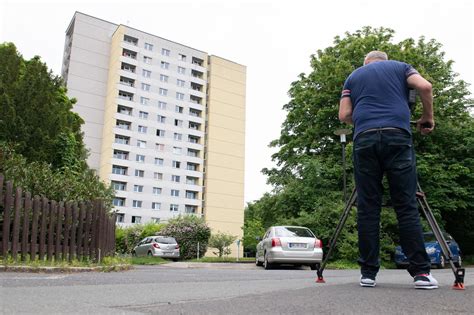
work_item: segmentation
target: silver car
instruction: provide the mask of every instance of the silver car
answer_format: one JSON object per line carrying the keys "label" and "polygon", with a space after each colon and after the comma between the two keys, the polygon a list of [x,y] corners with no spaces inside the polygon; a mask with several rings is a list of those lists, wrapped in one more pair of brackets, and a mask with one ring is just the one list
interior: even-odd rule
{"label": "silver car", "polygon": [[151,236],[145,238],[137,244],[132,251],[132,256],[153,256],[165,258],[170,258],[176,260],[180,257],[180,253],[179,246],[175,238],[167,236]]}
{"label": "silver car", "polygon": [[273,226],[268,229],[263,238],[257,245],[256,256],[256,266],[264,266],[265,269],[271,269],[272,266],[279,264],[308,265],[312,270],[316,270],[321,262],[323,257],[322,242],[315,236],[311,230],[305,227],[295,226]]}

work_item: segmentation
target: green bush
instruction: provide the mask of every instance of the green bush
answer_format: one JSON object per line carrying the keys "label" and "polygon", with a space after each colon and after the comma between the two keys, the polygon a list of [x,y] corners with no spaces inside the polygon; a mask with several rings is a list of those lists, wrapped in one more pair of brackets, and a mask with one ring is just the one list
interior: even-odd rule
{"label": "green bush", "polygon": [[185,216],[179,216],[168,221],[168,223],[161,232],[162,234],[174,237],[177,241],[180,247],[180,254],[182,259],[192,259],[197,257],[197,248],[199,242],[199,256],[202,257],[207,250],[209,240],[211,233],[210,229],[205,222],[204,219],[193,215],[189,215]]}
{"label": "green bush", "polygon": [[218,255],[218,257],[222,257],[224,255],[228,255],[232,252],[231,251],[229,247],[237,238],[237,236],[232,235],[224,233],[218,232],[218,233],[211,235],[209,242],[209,247],[217,249],[217,252],[212,252],[216,255]]}
{"label": "green bush", "polygon": [[154,235],[162,230],[165,224],[161,224],[150,222],[151,223],[135,225],[128,227],[116,227],[116,252],[122,254],[130,254],[133,249],[138,243],[141,240],[146,237]]}

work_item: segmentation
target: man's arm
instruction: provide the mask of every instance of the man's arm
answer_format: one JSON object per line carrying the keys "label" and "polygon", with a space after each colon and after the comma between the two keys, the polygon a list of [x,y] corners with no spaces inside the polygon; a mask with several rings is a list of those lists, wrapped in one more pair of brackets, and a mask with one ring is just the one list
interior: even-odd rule
{"label": "man's arm", "polygon": [[340,99],[339,110],[339,120],[348,124],[352,124],[353,123],[352,118],[352,103],[350,97],[343,97]]}
{"label": "man's arm", "polygon": [[[428,134],[432,132],[435,126],[433,112],[433,104],[432,87],[431,83],[418,74],[413,74],[407,78],[408,86],[417,90],[420,96],[423,107],[422,117],[417,121],[417,127],[421,132],[424,135]],[[424,125],[424,127],[421,126]]]}

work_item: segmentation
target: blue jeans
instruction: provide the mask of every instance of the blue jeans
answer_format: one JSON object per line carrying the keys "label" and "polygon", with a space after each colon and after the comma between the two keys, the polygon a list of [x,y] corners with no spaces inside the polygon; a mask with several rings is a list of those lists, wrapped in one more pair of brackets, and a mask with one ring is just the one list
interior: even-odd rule
{"label": "blue jeans", "polygon": [[411,136],[408,132],[401,130],[376,130],[359,134],[354,141],[353,161],[357,196],[357,217],[360,256],[359,260],[362,276],[374,279],[380,267],[379,250],[380,215],[383,191],[382,179],[385,172],[389,186],[392,204],[396,212],[398,221],[401,246],[409,262],[408,272],[413,276],[417,274],[430,272],[430,261],[425,249],[419,212],[416,197],[417,186],[416,161]]}

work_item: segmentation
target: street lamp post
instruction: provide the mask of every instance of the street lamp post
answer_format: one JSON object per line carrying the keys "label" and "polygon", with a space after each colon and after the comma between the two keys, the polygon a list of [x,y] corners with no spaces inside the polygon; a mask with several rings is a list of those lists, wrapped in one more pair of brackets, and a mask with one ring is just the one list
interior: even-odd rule
{"label": "street lamp post", "polygon": [[352,134],[351,133],[353,132],[349,129],[339,129],[334,132],[335,135],[339,135],[340,137],[340,141],[342,145],[342,153],[343,173],[343,188],[344,202],[347,203],[347,199],[346,178],[346,166],[345,155],[346,135]]}

